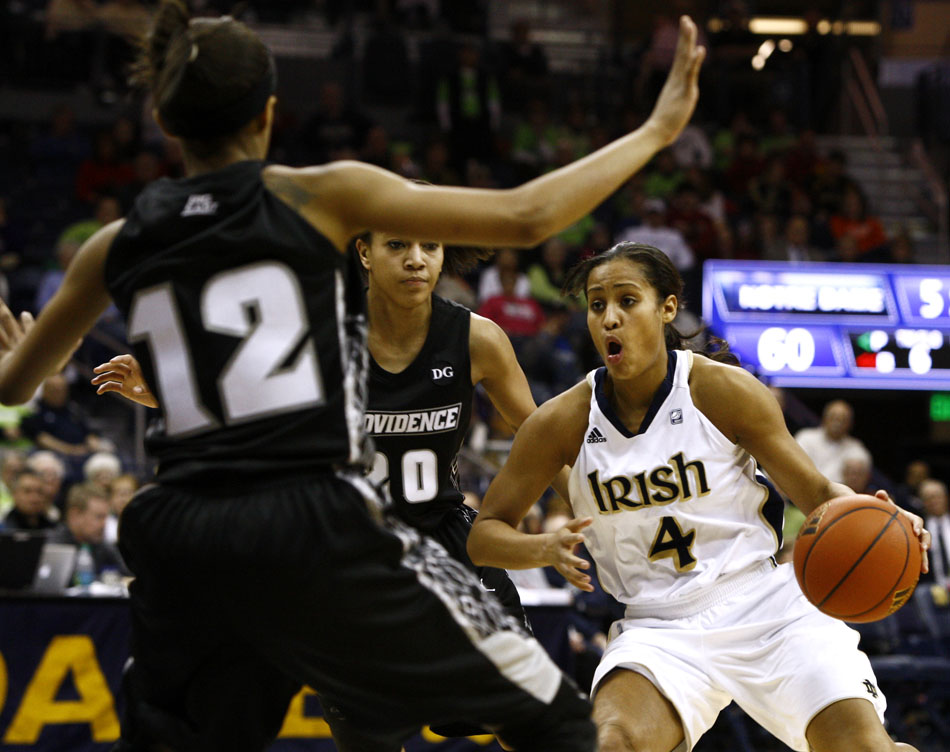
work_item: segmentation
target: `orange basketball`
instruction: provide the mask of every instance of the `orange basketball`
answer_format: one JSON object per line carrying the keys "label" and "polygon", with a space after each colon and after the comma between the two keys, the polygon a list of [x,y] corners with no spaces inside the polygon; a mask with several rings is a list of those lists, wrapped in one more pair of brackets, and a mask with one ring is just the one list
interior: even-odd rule
{"label": "orange basketball", "polygon": [[867,622],[879,620],[895,612],[910,598],[920,575],[921,557],[919,544],[910,523],[895,505],[868,495],[854,495],[830,500],[814,510],[803,523],[794,547],[794,565],[797,579],[806,598],[824,613],[849,622]]}

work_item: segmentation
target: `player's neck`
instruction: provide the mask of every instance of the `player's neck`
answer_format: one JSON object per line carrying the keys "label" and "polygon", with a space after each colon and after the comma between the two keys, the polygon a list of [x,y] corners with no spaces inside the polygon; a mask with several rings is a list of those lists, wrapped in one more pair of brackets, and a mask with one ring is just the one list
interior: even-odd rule
{"label": "player's neck", "polygon": [[411,347],[425,341],[432,316],[432,301],[430,297],[418,305],[409,308],[399,305],[392,299],[377,293],[371,287],[367,296],[368,304],[370,342],[384,343],[395,348]]}
{"label": "player's neck", "polygon": [[636,432],[649,409],[656,393],[662,384],[667,372],[667,361],[663,358],[647,370],[633,378],[623,379],[610,378],[606,386],[606,394],[622,423],[632,432]]}
{"label": "player's neck", "polygon": [[262,152],[258,144],[251,142],[237,142],[227,146],[220,151],[208,157],[198,157],[185,149],[181,150],[186,176],[190,177],[196,175],[215,171],[236,163],[244,161],[265,159],[266,149]]}

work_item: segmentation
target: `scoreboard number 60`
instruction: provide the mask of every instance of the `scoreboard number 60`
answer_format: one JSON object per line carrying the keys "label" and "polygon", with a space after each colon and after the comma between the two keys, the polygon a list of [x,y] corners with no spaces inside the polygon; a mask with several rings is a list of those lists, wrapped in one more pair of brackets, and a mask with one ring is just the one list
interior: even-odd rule
{"label": "scoreboard number 60", "polygon": [[763,369],[770,371],[780,371],[787,368],[796,372],[803,372],[813,364],[815,356],[815,342],[811,333],[806,329],[798,327],[787,330],[780,327],[771,327],[764,330],[759,337],[757,347],[758,360]]}

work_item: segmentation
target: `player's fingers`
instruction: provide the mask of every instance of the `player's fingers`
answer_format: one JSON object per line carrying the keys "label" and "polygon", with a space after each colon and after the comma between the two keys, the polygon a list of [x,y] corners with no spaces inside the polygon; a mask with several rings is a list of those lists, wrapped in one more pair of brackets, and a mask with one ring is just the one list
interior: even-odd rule
{"label": "player's fingers", "polygon": [[108,381],[112,381],[120,384],[125,382],[122,374],[119,374],[113,371],[109,371],[99,374],[91,379],[91,385],[97,385]]}
{"label": "player's fingers", "polygon": [[593,589],[588,575],[571,567],[562,565],[557,567],[558,571],[567,579],[569,583],[583,590],[592,591]]}
{"label": "player's fingers", "polygon": [[585,538],[582,534],[578,533],[563,535],[560,541],[561,546],[566,550],[572,550],[577,545],[584,542]]}
{"label": "player's fingers", "polygon": [[893,500],[885,489],[880,489],[874,493],[875,497],[884,501],[889,502],[896,505],[896,502]]}
{"label": "player's fingers", "polygon": [[0,338],[0,343],[6,349],[12,347],[19,339],[20,331],[15,318],[10,310],[5,303],[0,302]]}
{"label": "player's fingers", "polygon": [[576,532],[590,525],[593,521],[593,517],[586,517],[582,518],[570,519],[565,525],[566,528],[574,532]]}
{"label": "player's fingers", "polygon": [[107,381],[100,384],[99,385],[96,392],[99,396],[108,392],[116,392],[121,393],[122,389],[122,385],[120,383],[113,381]]}
{"label": "player's fingers", "polygon": [[706,56],[706,48],[703,46],[699,46],[696,50],[693,57],[689,75],[692,82],[695,82],[698,78],[700,70]]}
{"label": "player's fingers", "polygon": [[22,311],[20,317],[20,322],[22,329],[24,333],[29,332],[33,326],[35,322],[33,315],[28,311]]}
{"label": "player's fingers", "polygon": [[695,24],[690,17],[685,15],[680,17],[679,33],[676,49],[674,53],[674,71],[677,67],[682,68],[689,64],[690,59],[695,46],[696,36],[697,32]]}

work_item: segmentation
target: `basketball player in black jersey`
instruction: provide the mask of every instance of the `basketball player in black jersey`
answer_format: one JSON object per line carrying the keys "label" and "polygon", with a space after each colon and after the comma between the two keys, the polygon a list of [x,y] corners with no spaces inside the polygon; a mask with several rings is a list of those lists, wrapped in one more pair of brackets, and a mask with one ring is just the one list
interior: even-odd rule
{"label": "basketball player in black jersey", "polygon": [[595,747],[588,703],[523,630],[442,547],[391,517],[383,519],[374,490],[361,479],[366,457],[362,379],[367,357],[359,288],[343,253],[350,238],[376,227],[468,245],[533,245],[591,210],[679,133],[694,108],[703,49],[695,47],[695,25],[683,18],[676,63],[645,126],[582,160],[510,191],[420,187],[373,166],[347,162],[299,170],[263,163],[274,119],[275,68],[270,53],[254,33],[229,17],[190,19],[181,0],[161,0],[144,47],[140,77],[150,88],[159,124],[183,146],[186,178],[156,181],[142,192],[129,216],[98,231],[77,253],[58,292],[31,327],[21,327],[8,310],[0,310],[0,402],[25,402],[113,299],[125,316],[134,352],[162,404],[162,421],[149,436],[148,449],[159,460],[155,482],[138,493],[121,517],[120,546],[135,577],[131,592],[133,640],[120,751],[257,752],[276,735],[290,699],[303,682],[340,700],[357,726],[398,741],[423,724],[465,719],[499,732],[518,750],[587,750]]}
{"label": "basketball player in black jersey", "polygon": [[[355,251],[367,275],[369,377],[365,430],[374,440],[375,455],[370,480],[388,485],[396,514],[404,521],[440,542],[452,557],[476,571],[483,588],[495,594],[510,615],[528,625],[517,590],[504,569],[473,566],[465,546],[476,512],[464,504],[457,477],[457,456],[468,429],[475,385],[481,384],[504,420],[515,430],[536,407],[528,383],[505,333],[493,322],[432,293],[443,268],[461,272],[478,254],[471,249],[447,248],[435,241],[412,240],[382,232],[365,232],[355,241]],[[159,406],[134,356],[120,355],[94,369],[98,394],[113,392],[149,407]],[[359,730],[342,720],[333,697],[322,696],[335,741],[349,750],[359,737]],[[448,736],[482,733],[478,727],[456,724],[435,728],[436,732]],[[560,478],[554,483],[565,496],[567,484]]]}

